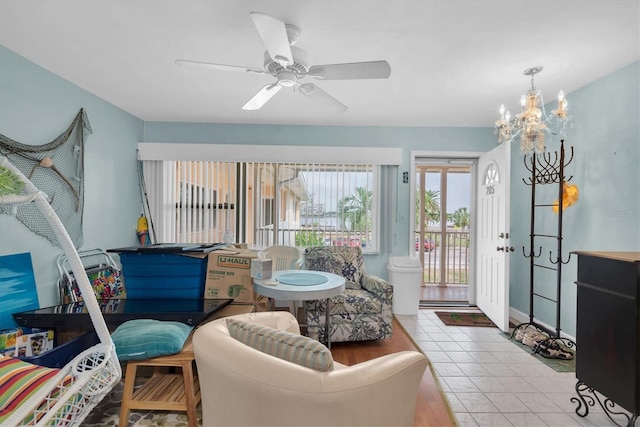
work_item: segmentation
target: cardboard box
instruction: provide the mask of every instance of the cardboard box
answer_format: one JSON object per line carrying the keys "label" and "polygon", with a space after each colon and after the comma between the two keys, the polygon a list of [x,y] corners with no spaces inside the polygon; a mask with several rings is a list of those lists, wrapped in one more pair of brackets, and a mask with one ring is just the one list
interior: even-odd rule
{"label": "cardboard box", "polygon": [[38,356],[54,348],[54,330],[35,328],[16,328],[14,329],[0,331],[0,355],[17,357]]}
{"label": "cardboard box", "polygon": [[53,343],[54,334],[52,330],[38,329],[33,328],[17,338],[16,349],[16,357],[24,357],[39,356],[53,348],[54,341]]}
{"label": "cardboard box", "polygon": [[15,328],[13,329],[8,329],[0,331],[0,355],[15,356],[16,352],[16,344],[18,336],[22,335],[22,328]]}
{"label": "cardboard box", "polygon": [[272,274],[272,259],[262,259],[264,260],[256,259],[252,259],[250,267],[250,274],[252,278],[257,279],[267,279],[271,278]]}
{"label": "cardboard box", "polygon": [[209,253],[208,257],[206,279],[205,285],[204,298],[235,298],[235,302],[257,303],[256,295],[253,289],[253,280],[251,277],[251,260],[257,258],[257,251],[245,249],[220,249]]}

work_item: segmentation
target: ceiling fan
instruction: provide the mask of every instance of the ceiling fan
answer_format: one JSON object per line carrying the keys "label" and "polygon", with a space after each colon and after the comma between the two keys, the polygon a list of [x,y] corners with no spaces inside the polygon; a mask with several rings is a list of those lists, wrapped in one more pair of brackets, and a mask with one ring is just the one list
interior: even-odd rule
{"label": "ceiling fan", "polygon": [[174,61],[177,65],[189,67],[197,67],[227,71],[239,71],[258,74],[266,74],[277,78],[276,82],[268,84],[255,94],[241,109],[248,110],[258,110],[263,106],[284,87],[293,87],[301,94],[315,101],[330,105],[342,112],[347,110],[346,106],[313,83],[303,83],[299,81],[308,77],[321,80],[380,79],[389,78],[391,71],[388,61],[376,61],[319,65],[311,65],[308,53],[294,46],[302,32],[299,28],[262,13],[252,12],[250,15],[266,48],[264,56],[264,69],[211,63],[179,59]]}

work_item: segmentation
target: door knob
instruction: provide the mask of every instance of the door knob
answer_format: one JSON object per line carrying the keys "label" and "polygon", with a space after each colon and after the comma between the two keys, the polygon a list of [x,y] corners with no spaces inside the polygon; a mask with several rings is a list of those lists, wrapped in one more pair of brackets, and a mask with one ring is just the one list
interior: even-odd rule
{"label": "door knob", "polygon": [[499,238],[507,238],[508,240],[509,236],[509,233],[500,233],[499,236]]}
{"label": "door knob", "polygon": [[509,247],[505,246],[505,247],[498,246],[497,249],[497,251],[514,252],[514,250],[515,250],[513,246]]}
{"label": "door knob", "polygon": [[504,247],[498,246],[497,249],[497,251],[504,251],[505,249]]}

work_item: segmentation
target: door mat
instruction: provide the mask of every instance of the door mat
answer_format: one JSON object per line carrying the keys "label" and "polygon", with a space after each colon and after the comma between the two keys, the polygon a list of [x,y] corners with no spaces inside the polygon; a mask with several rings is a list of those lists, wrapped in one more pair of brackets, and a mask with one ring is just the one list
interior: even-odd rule
{"label": "door mat", "polygon": [[573,349],[569,349],[565,346],[562,347],[574,354],[573,358],[569,360],[553,358],[546,358],[536,353],[534,353],[532,348],[515,340],[516,339],[511,338],[511,332],[502,334],[505,338],[523,350],[529,353],[546,365],[558,372],[575,372],[577,352]]}
{"label": "door mat", "polygon": [[484,313],[480,312],[441,311],[435,311],[435,313],[444,324],[450,326],[464,326],[487,327],[497,327]]}

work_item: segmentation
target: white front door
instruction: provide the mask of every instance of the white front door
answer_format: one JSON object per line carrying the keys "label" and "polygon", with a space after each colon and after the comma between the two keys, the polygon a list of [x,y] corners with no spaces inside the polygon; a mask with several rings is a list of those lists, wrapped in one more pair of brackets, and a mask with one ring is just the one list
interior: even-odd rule
{"label": "white front door", "polygon": [[508,331],[509,325],[509,258],[510,248],[509,239],[510,233],[509,229],[510,145],[506,142],[480,157],[478,162],[477,197],[477,221],[476,234],[477,238],[476,267],[476,290],[477,306],[503,331]]}

